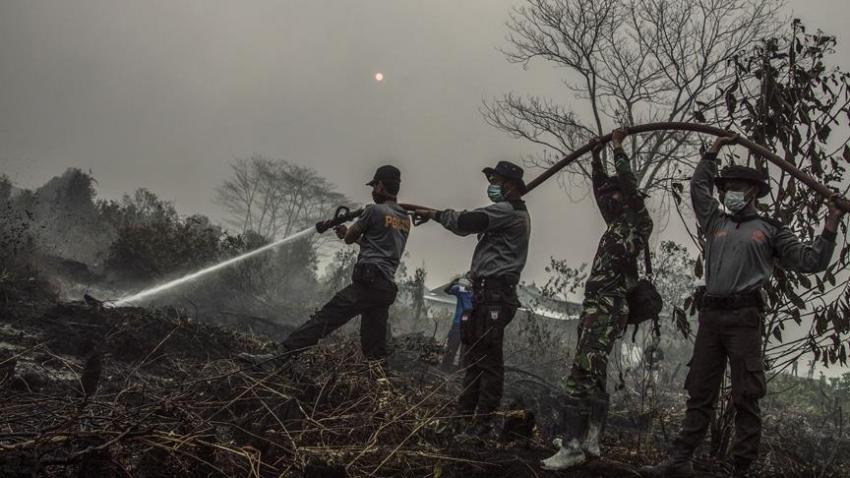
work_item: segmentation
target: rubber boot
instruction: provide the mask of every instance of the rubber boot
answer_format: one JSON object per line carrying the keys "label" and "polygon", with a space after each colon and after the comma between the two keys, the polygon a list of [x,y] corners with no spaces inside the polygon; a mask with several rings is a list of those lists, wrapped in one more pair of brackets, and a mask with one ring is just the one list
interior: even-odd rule
{"label": "rubber boot", "polygon": [[576,401],[572,404],[565,407],[563,412],[564,438],[556,438],[552,443],[560,449],[552,456],[540,462],[543,469],[555,471],[570,468],[585,463],[588,458],[581,445],[587,434],[590,416],[590,410],[586,403]]}
{"label": "rubber boot", "polygon": [[686,478],[695,476],[692,464],[692,452],[679,449],[674,449],[667,460],[657,465],[651,466],[645,466],[640,469],[640,474],[645,477],[682,478]]}
{"label": "rubber boot", "polygon": [[597,457],[601,456],[600,441],[604,433],[608,414],[610,400],[607,394],[591,401],[590,416],[587,435],[582,443],[583,450],[589,455],[593,457]]}

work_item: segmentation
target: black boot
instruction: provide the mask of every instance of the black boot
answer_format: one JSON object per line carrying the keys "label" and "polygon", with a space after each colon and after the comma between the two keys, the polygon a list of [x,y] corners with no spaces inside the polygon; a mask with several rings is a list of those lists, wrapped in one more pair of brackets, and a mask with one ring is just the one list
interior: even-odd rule
{"label": "black boot", "polygon": [[555,454],[541,462],[541,466],[547,470],[562,470],[586,463],[588,458],[582,447],[582,442],[586,439],[590,417],[590,408],[585,400],[570,399],[570,404],[564,407],[563,414],[563,421],[564,427],[563,438],[556,438],[552,443],[560,449]]}
{"label": "black boot", "polygon": [[645,477],[682,478],[686,478],[695,476],[692,464],[692,452],[690,451],[674,448],[667,460],[657,465],[651,466],[645,466],[640,469],[640,474]]}

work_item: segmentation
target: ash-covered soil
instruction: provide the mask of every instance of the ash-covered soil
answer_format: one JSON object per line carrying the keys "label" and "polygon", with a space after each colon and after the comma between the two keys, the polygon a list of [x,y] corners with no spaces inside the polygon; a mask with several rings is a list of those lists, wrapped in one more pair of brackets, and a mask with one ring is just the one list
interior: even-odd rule
{"label": "ash-covered soil", "polygon": [[[7,290],[2,297],[0,321],[0,477],[121,477],[424,476],[443,477],[636,476],[637,467],[661,458],[655,449],[634,450],[632,429],[618,426],[616,413],[604,446],[605,458],[574,470],[556,473],[541,471],[537,462],[553,452],[548,434],[557,418],[557,392],[520,371],[509,372],[506,395],[514,407],[505,413],[506,431],[499,440],[459,444],[453,438],[458,418],[452,415],[461,372],[447,373],[436,367],[442,348],[433,340],[419,336],[394,339],[388,374],[362,359],[356,339],[340,338],[326,342],[276,370],[250,368],[236,357],[241,352],[275,352],[273,341],[190,320],[178,311],[162,312],[136,308],[108,308],[92,302],[59,303],[38,284],[21,283]],[[706,476],[717,476],[723,469],[714,462],[699,463]]]}

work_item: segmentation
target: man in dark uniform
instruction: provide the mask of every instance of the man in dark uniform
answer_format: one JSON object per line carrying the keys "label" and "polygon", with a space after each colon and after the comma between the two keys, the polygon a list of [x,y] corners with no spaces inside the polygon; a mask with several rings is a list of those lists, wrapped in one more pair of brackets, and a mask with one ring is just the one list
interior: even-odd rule
{"label": "man in dark uniform", "polygon": [[383,361],[387,354],[386,339],[389,308],[396,298],[397,290],[394,277],[404,251],[411,227],[411,221],[405,210],[398,205],[396,201],[400,186],[400,171],[392,165],[378,167],[373,180],[366,184],[373,187],[372,196],[374,203],[365,207],[359,219],[350,227],[341,224],[335,228],[336,235],[347,244],[359,244],[360,250],[353,272],[351,284],[339,292],[309,320],[289,335],[282,344],[284,355],[253,355],[243,354],[242,357],[257,363],[272,361],[277,358],[285,359],[292,354],[314,345],[356,316],[361,315],[361,347],[367,359]]}
{"label": "man in dark uniform", "polygon": [[[762,427],[759,400],[767,392],[761,352],[764,302],[761,289],[768,283],[777,263],[786,269],[807,273],[821,272],[828,267],[835,245],[835,239],[842,213],[830,199],[823,233],[810,244],[803,244],[787,226],[757,214],[756,199],[768,195],[770,188],[768,180],[756,170],[741,166],[728,166],[717,178],[717,156],[721,146],[735,143],[735,137],[722,137],[717,139],[697,166],[691,181],[692,203],[701,233],[705,240],[706,290],[700,305],[699,326],[685,387],[689,395],[686,415],[670,456],[663,464],[641,470],[648,476],[693,476],[691,457],[708,429],[728,360],[731,367],[732,399],[736,414],[735,423],[736,434],[733,456],[736,476],[749,476],[757,459]],[[712,194],[716,185],[728,213],[722,211]]]}
{"label": "man in dark uniform", "polygon": [[600,456],[599,441],[608,412],[609,396],[606,391],[608,358],[616,341],[623,333],[627,324],[628,314],[627,294],[638,282],[637,257],[645,248],[654,225],[644,204],[644,196],[638,189],[637,180],[631,169],[630,161],[622,148],[622,142],[626,136],[625,130],[615,130],[612,135],[616,176],[609,177],[600,156],[601,145],[593,149],[592,182],[595,198],[607,228],[600,241],[585,289],[585,296],[579,328],[579,340],[570,375],[567,381],[567,402],[563,410],[564,436],[554,441],[559,450],[555,455],[541,462],[544,469],[559,470],[585,463],[588,455]]}
{"label": "man in dark uniform", "polygon": [[519,306],[516,289],[527,258],[530,235],[530,217],[524,201],[520,199],[526,190],[522,168],[508,161],[500,161],[495,168],[485,168],[483,172],[489,181],[488,196],[494,204],[470,211],[417,211],[418,215],[434,219],[450,231],[461,236],[477,234],[479,239],[473,255],[470,274],[473,290],[473,308],[469,320],[462,322],[461,333],[463,364],[465,371],[463,390],[459,399],[458,408],[460,415],[476,417],[476,424],[470,432],[461,434],[461,438],[483,438],[493,436],[493,416],[501,402],[504,377],[503,346],[504,330],[513,318]]}

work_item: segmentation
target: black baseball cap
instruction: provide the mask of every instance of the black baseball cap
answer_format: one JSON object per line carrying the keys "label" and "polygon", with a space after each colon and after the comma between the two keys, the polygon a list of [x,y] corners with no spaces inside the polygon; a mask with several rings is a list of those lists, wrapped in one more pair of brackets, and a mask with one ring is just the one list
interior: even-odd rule
{"label": "black baseball cap", "polygon": [[377,169],[372,180],[365,185],[374,186],[379,181],[383,182],[386,186],[387,183],[393,183],[400,184],[401,180],[401,174],[399,169],[391,165],[383,165]]}
{"label": "black baseball cap", "polygon": [[522,192],[525,192],[527,188],[523,179],[524,171],[521,167],[509,161],[499,161],[495,168],[489,167],[483,169],[482,172],[487,176],[497,175],[507,179],[512,180],[518,183]]}
{"label": "black baseball cap", "polygon": [[391,165],[383,165],[377,169],[372,180],[365,185],[374,186],[379,181],[383,184],[387,193],[394,196],[398,194],[400,188],[401,174],[399,169]]}

